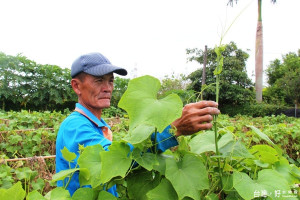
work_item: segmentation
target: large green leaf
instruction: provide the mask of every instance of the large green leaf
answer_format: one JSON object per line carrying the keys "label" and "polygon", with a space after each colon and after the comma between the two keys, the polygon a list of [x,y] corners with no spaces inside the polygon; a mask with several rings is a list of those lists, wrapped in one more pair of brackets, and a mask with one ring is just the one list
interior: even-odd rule
{"label": "large green leaf", "polygon": [[273,148],[267,145],[256,145],[252,146],[252,147],[250,151],[253,153],[256,152],[255,156],[256,158],[264,163],[272,164],[278,161],[279,161],[278,156],[278,155],[277,151]]}
{"label": "large green leaf", "polygon": [[147,193],[147,195],[148,199],[155,200],[177,200],[178,198],[177,194],[172,185],[166,178],[162,179],[160,184],[155,188]]}
{"label": "large green leaf", "polygon": [[127,184],[127,188],[128,196],[130,199],[147,200],[146,196],[147,192],[151,190],[156,187],[159,183],[159,177],[157,174],[153,174],[151,171],[139,170],[138,171],[134,171],[129,174],[126,178]]}
{"label": "large green leaf", "polygon": [[71,199],[69,191],[61,187],[56,187],[58,188],[53,189],[50,194],[50,199],[53,200],[71,200]]}
{"label": "large green leaf", "polygon": [[101,161],[100,152],[106,151],[102,147],[99,143],[98,145],[89,146],[85,148],[83,152],[80,156],[78,160],[78,165],[79,163],[80,168],[84,168],[88,169],[89,173],[89,176],[85,176],[88,174],[84,172],[80,172],[79,178],[80,184],[81,185],[86,185],[90,184],[93,187],[97,187],[101,182],[100,183],[101,165]]}
{"label": "large green leaf", "polygon": [[258,172],[258,179],[256,180],[252,180],[246,173],[238,172],[234,172],[233,175],[233,185],[241,197],[242,197],[246,200],[249,200],[259,196],[265,196],[263,195],[269,196],[273,199],[285,199],[287,199],[282,196],[283,192],[289,193],[287,192],[291,190],[290,189],[289,186],[287,182],[279,173],[274,170],[269,169],[265,169]]}
{"label": "large green leaf", "polygon": [[166,162],[166,172],[165,177],[171,182],[177,193],[180,200],[186,196],[190,197],[194,199],[200,199],[200,190],[207,189],[209,188],[208,175],[204,165],[200,159],[200,158],[195,155],[191,154],[186,154],[181,161],[177,162],[173,159],[168,159]]}
{"label": "large green leaf", "polygon": [[298,174],[293,173],[293,169],[297,170],[299,174],[300,171],[298,167],[289,164],[288,160],[282,157],[281,157],[279,161],[274,164],[274,166],[275,170],[281,174],[288,182],[291,186],[295,184],[300,182],[300,175]]}
{"label": "large green leaf", "polygon": [[253,132],[257,134],[259,137],[267,142],[268,142],[268,144],[272,145],[274,149],[278,152],[279,155],[282,155],[282,151],[279,147],[275,145],[271,139],[265,134],[257,128],[253,126],[247,126],[251,128]]}
{"label": "large green leaf", "polygon": [[148,138],[149,138],[150,135],[155,131],[155,127],[150,125],[144,124],[140,124],[134,128],[129,130],[129,134],[124,138],[124,140],[132,144],[137,144],[142,142]]}
{"label": "large green leaf", "polygon": [[145,76],[137,78],[131,80],[128,85],[128,89],[126,91],[123,95],[118,105],[121,108],[127,111],[130,119],[130,129],[133,129],[140,124],[147,124],[156,127],[160,133],[170,124],[175,120],[181,116],[182,110],[182,102],[179,96],[172,94],[162,99],[158,100],[157,98],[157,94],[161,86],[159,80],[153,77],[149,76]]}
{"label": "large green leaf", "polygon": [[166,165],[166,160],[168,159],[172,159],[170,160],[174,159],[171,155],[165,154],[166,152],[164,154],[160,154],[156,155],[157,160],[159,164],[160,165],[154,165],[154,170],[158,171],[161,175],[165,175]]}
{"label": "large green leaf", "polygon": [[[199,134],[193,138],[192,139],[189,144],[191,148],[191,152],[198,154],[209,151],[215,152],[216,151],[215,142],[215,136],[213,131],[207,131],[207,132],[200,134]],[[231,133],[226,133],[228,134],[223,135],[219,141],[218,142],[218,147],[221,148],[227,144],[233,141],[234,141],[233,137]]]}
{"label": "large green leaf", "polygon": [[100,152],[102,162],[101,163],[101,174],[100,178],[102,183],[106,183],[114,177],[115,177],[119,176],[124,177],[130,166],[132,162],[132,160],[130,156],[130,148],[128,144],[127,143],[119,142],[113,142],[111,146],[109,146],[109,151],[104,151]]}
{"label": "large green leaf", "polygon": [[94,192],[92,188],[81,188],[77,189],[74,193],[72,197],[72,200],[91,200],[95,199],[94,194]]}
{"label": "large green leaf", "polygon": [[157,161],[156,154],[145,152],[147,153],[143,153],[140,149],[136,148],[135,148],[132,153],[132,156],[133,158],[139,165],[143,167],[149,171],[153,169],[154,165],[158,165],[160,163]]}
{"label": "large green leaf", "polygon": [[47,199],[43,197],[42,194],[41,194],[36,190],[35,190],[31,192],[27,195],[26,199],[27,197],[27,200],[45,200]]}
{"label": "large green leaf", "polygon": [[110,193],[106,191],[100,191],[99,195],[98,196],[97,200],[117,200],[117,198]]}
{"label": "large green leaf", "polygon": [[232,141],[223,146],[219,149],[219,151],[222,155],[222,156],[226,157],[237,158],[254,158],[254,157],[248,150],[243,143],[240,140],[236,142],[234,141]]}
{"label": "large green leaf", "polygon": [[26,194],[22,187],[22,186],[21,182],[16,182],[11,188],[7,189],[0,189],[0,199],[3,200],[22,200],[24,199]]}

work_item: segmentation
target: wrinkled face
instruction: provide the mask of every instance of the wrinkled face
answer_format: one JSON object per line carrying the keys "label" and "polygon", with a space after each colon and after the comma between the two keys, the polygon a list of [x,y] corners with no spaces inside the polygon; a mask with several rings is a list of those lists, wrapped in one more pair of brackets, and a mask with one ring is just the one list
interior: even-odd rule
{"label": "wrinkled face", "polygon": [[106,108],[110,107],[110,102],[114,85],[114,78],[113,73],[111,73],[106,75],[100,76],[93,76],[88,74],[87,73],[83,79],[79,80],[78,84],[78,88],[79,92],[76,92],[78,96],[79,102],[81,104],[87,108],[91,111],[96,113],[100,111],[104,108]]}

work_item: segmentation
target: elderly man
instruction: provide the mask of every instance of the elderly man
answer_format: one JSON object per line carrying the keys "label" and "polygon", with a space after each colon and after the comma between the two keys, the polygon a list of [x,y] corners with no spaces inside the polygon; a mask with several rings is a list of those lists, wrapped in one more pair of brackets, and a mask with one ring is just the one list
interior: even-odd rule
{"label": "elderly man", "polygon": [[[74,91],[78,97],[78,103],[76,103],[75,111],[66,118],[61,125],[57,136],[56,147],[56,173],[69,168],[69,163],[63,159],[61,151],[65,146],[70,151],[77,154],[76,162],[71,163],[71,168],[75,168],[77,164],[78,152],[79,152],[78,145],[90,146],[97,144],[101,144],[106,151],[112,140],[112,134],[109,125],[101,118],[102,110],[110,106],[110,101],[114,85],[114,73],[121,75],[128,75],[125,69],[112,65],[108,59],[99,53],[92,53],[81,56],[73,62],[71,70],[71,84]],[[220,114],[217,108],[217,103],[210,101],[200,101],[202,102],[193,103],[186,105],[183,109],[181,118],[174,121],[172,125],[176,127],[176,136],[185,135],[190,135],[201,130],[210,129],[212,126],[211,122],[213,118],[212,115]],[[159,143],[158,150],[163,151],[178,144],[176,138],[171,135],[167,127],[161,134],[157,134],[156,142]],[[72,177],[67,188],[71,195],[80,187],[78,173],[75,173]],[[107,190],[115,196],[118,196],[116,189],[116,185]],[[58,186],[66,185],[66,182],[59,181]]]}

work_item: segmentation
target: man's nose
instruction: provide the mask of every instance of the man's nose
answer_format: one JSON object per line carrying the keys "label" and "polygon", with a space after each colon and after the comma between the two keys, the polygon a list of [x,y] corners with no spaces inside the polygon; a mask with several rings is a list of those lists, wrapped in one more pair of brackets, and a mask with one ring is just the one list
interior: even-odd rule
{"label": "man's nose", "polygon": [[103,90],[107,92],[111,92],[113,90],[113,86],[109,81],[105,81],[103,84]]}

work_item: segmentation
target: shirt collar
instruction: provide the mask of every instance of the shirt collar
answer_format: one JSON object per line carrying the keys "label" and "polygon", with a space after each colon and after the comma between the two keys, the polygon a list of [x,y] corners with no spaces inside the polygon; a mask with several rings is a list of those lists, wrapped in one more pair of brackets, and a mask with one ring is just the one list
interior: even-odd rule
{"label": "shirt collar", "polygon": [[80,103],[76,103],[76,109],[78,109],[84,113],[79,112],[84,115],[91,121],[99,127],[101,127],[105,126],[110,128],[110,127],[101,117],[101,120],[98,119],[95,115],[82,105]]}

